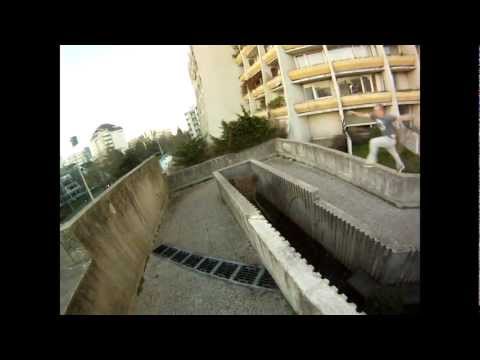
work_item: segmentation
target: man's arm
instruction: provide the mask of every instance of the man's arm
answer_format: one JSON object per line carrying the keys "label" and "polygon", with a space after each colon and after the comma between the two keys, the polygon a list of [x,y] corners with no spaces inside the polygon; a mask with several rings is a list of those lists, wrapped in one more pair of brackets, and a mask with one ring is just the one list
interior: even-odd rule
{"label": "man's arm", "polygon": [[369,118],[371,117],[370,113],[366,113],[353,111],[348,111],[347,114],[349,115],[353,115],[359,117],[365,118]]}

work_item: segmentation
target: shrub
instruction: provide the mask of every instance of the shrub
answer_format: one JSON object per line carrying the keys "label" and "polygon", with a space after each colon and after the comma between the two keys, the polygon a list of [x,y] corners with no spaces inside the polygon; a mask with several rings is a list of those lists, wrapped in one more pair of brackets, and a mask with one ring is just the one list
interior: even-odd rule
{"label": "shrub", "polygon": [[197,137],[195,138],[189,138],[184,142],[178,146],[177,151],[173,155],[175,164],[182,166],[191,166],[199,163],[204,161],[208,159],[208,149],[206,141],[203,137]]}
{"label": "shrub", "polygon": [[242,114],[238,114],[237,120],[229,123],[222,121],[222,134],[220,138],[213,138],[215,155],[219,155],[231,152],[237,152],[242,150],[259,144],[275,137],[278,133],[277,128],[273,127],[271,123],[267,119],[249,115],[242,106]]}
{"label": "shrub", "polygon": [[282,107],[286,105],[285,100],[283,96],[278,96],[278,97],[272,100],[268,103],[268,107],[271,108],[277,108]]}

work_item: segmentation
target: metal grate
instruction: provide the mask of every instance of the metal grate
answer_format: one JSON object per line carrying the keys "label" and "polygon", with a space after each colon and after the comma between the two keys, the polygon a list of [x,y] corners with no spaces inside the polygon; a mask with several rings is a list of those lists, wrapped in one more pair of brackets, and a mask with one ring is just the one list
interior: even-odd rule
{"label": "metal grate", "polygon": [[253,284],[258,274],[261,269],[257,267],[253,266],[242,266],[240,270],[235,277],[234,280],[243,283],[249,284]]}
{"label": "metal grate", "polygon": [[221,259],[206,257],[165,245],[161,245],[152,252],[166,258],[178,264],[189,268],[195,271],[201,272],[202,274],[211,276],[240,285],[271,290],[279,290],[273,279],[263,266],[245,265],[240,263],[228,261]]}
{"label": "metal grate", "polygon": [[261,276],[258,282],[258,286],[273,289],[277,289],[278,287],[274,280],[269,273],[265,270],[264,274]]}
{"label": "metal grate", "polygon": [[219,261],[214,259],[206,258],[205,258],[203,262],[197,267],[197,270],[202,271],[200,272],[210,273],[218,263]]}
{"label": "metal grate", "polygon": [[172,258],[172,260],[178,263],[181,263],[190,253],[183,251],[178,251]]}
{"label": "metal grate", "polygon": [[168,248],[166,245],[161,245],[153,251],[155,252],[153,253],[160,254],[164,251],[164,250]]}
{"label": "metal grate", "polygon": [[203,260],[203,257],[197,255],[191,254],[183,263],[183,265],[193,268],[200,263],[201,260]]}
{"label": "metal grate", "polygon": [[172,256],[173,254],[177,252],[177,249],[173,248],[169,248],[163,252],[162,255],[164,257],[168,258]]}
{"label": "metal grate", "polygon": [[214,275],[224,278],[229,279],[238,267],[239,265],[233,263],[223,262],[218,268],[215,272]]}

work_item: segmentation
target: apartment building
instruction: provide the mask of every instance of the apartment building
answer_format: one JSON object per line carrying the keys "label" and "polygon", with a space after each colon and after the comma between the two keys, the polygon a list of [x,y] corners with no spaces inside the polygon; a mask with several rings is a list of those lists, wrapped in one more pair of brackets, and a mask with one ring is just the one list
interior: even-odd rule
{"label": "apartment building", "polygon": [[189,111],[185,113],[185,117],[188,127],[188,131],[190,135],[194,138],[201,135],[200,124],[200,123],[197,112],[197,107],[195,107]]}
{"label": "apartment building", "polygon": [[64,162],[64,166],[68,165],[73,164],[81,165],[88,162],[92,160],[92,154],[89,148],[90,147],[85,147],[82,151],[74,154],[70,156]]}
{"label": "apartment building", "polygon": [[221,124],[222,120],[228,122],[236,119],[236,114],[241,113],[242,98],[240,93],[241,85],[240,76],[242,71],[233,60],[233,48],[229,45],[191,45],[189,55],[189,72],[196,96],[197,114],[200,132],[210,142],[210,136],[218,137],[221,136]]}
{"label": "apartment building", "polygon": [[101,124],[95,131],[90,141],[91,145],[92,153],[94,159],[104,156],[110,150],[116,149],[124,152],[128,147],[128,145],[124,135],[122,127],[110,124]]}
{"label": "apartment building", "polygon": [[233,56],[232,60],[240,70],[241,103],[253,114],[264,117],[287,129],[288,137],[292,139],[317,143],[326,146],[351,149],[352,140],[359,129],[370,127],[373,123],[363,118],[352,117],[347,114],[348,110],[363,111],[369,112],[377,102],[384,104],[388,112],[395,114],[411,113],[415,118],[402,129],[401,142],[411,150],[419,154],[420,130],[420,74],[419,47],[415,45],[232,45]]}

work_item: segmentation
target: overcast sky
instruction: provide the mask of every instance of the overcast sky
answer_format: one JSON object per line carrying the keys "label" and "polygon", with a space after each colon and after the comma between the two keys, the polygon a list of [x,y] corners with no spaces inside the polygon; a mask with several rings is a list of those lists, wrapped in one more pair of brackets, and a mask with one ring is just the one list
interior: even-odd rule
{"label": "overcast sky", "polygon": [[111,46],[95,45],[62,45],[60,49],[60,153],[64,159],[74,152],[69,140],[72,135],[80,138],[75,153],[89,145],[89,141],[96,128],[103,123],[110,123],[123,127],[127,141],[151,129],[170,129],[175,133],[177,126],[183,129],[188,128],[183,114],[195,105],[195,97],[188,73],[188,45],[131,46],[115,45]]}

